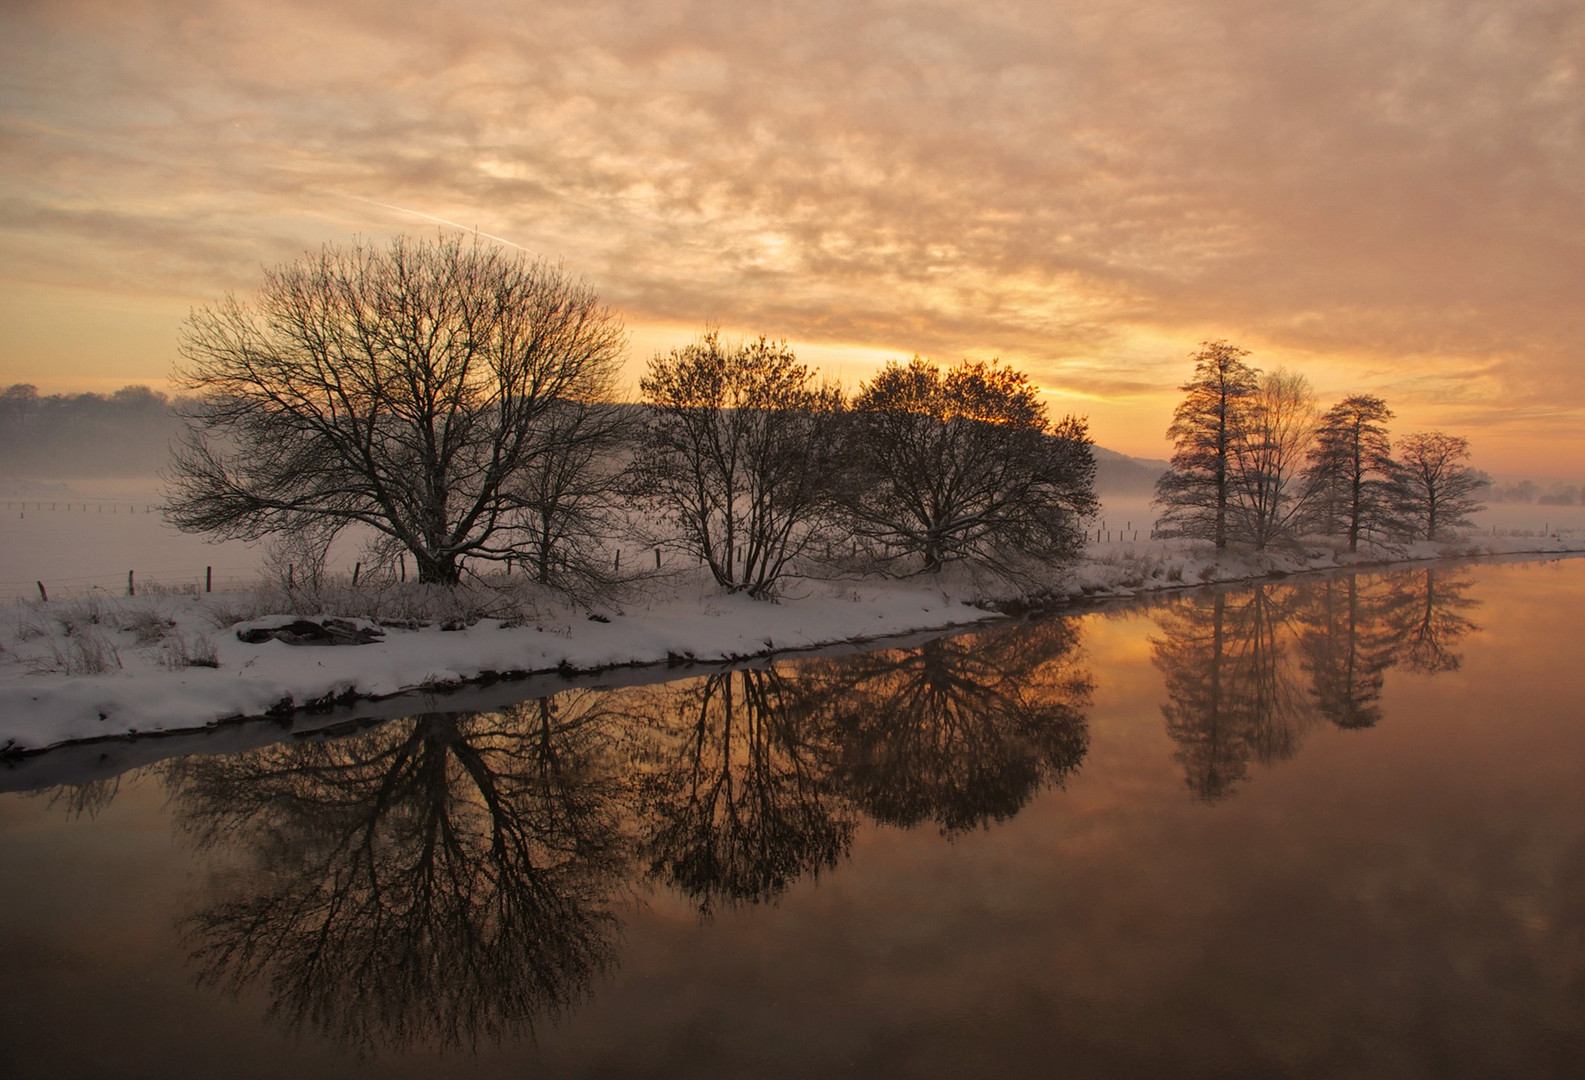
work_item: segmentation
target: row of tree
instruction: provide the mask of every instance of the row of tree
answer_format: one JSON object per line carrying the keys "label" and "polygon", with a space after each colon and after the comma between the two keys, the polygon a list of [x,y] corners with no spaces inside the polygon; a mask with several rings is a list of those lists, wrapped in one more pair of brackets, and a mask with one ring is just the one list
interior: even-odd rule
{"label": "row of tree", "polygon": [[1204,342],[1167,434],[1176,446],[1170,468],[1157,483],[1155,501],[1162,509],[1157,534],[1211,540],[1219,551],[1237,542],[1260,549],[1310,533],[1346,539],[1351,552],[1366,538],[1376,541],[1441,539],[1468,525],[1470,515],[1482,508],[1475,496],[1490,480],[1464,463],[1470,455],[1467,439],[1437,431],[1411,434],[1400,440],[1394,454],[1385,424],[1394,416],[1382,398],[1372,395],[1350,395],[1322,414],[1306,377],[1282,369],[1264,374],[1244,361],[1248,351],[1224,341]]}
{"label": "row of tree", "polygon": [[41,395],[33,384],[15,383],[0,391],[0,477],[13,478],[59,477],[65,475],[150,475],[166,463],[169,443],[178,430],[168,396],[142,385],[127,386],[110,394],[85,393]]}
{"label": "row of tree", "polygon": [[728,342],[716,331],[651,360],[639,409],[612,400],[625,335],[613,313],[557,267],[454,236],[430,243],[398,239],[386,247],[324,248],[316,258],[267,272],[264,287],[249,304],[231,298],[193,314],[181,339],[187,430],[171,470],[170,518],[183,529],[248,540],[284,535],[321,554],[346,527],[362,526],[379,538],[375,562],[410,554],[422,581],[456,582],[466,563],[522,564],[544,583],[580,591],[610,579],[609,544],[630,533],[697,557],[727,589],[767,598],[799,560],[865,558],[898,572],[928,571],[960,559],[1008,571],[1021,559],[1056,560],[1075,556],[1096,505],[1091,444],[1083,421],[1070,417],[1052,425],[1027,378],[997,363],[967,363],[945,370],[923,360],[891,364],[848,401],[838,388],[819,385],[783,342]]}

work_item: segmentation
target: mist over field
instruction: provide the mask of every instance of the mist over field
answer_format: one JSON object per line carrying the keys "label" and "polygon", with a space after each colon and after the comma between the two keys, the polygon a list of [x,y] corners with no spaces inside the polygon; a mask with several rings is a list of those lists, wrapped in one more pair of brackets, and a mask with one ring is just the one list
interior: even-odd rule
{"label": "mist over field", "polygon": [[[183,426],[168,397],[142,386],[130,386],[111,394],[54,395],[30,398],[23,409],[12,392],[0,401],[0,599],[36,597],[38,581],[59,595],[78,594],[94,587],[123,592],[129,570],[145,585],[179,588],[202,583],[208,570],[217,588],[251,584],[265,571],[268,545],[237,542],[210,543],[202,536],[184,533],[165,522],[159,510],[164,498],[161,474]],[[1091,532],[1103,545],[1147,539],[1158,510],[1150,504],[1156,480],[1168,466],[1167,461],[1132,457],[1098,446],[1094,448],[1101,508]],[[1529,493],[1530,501],[1491,499],[1476,521],[1481,531],[1522,535],[1585,527],[1585,506],[1543,502],[1558,483],[1524,486],[1524,477],[1497,477],[1496,492]],[[361,554],[359,541],[348,536],[333,547],[329,568],[349,573]]]}

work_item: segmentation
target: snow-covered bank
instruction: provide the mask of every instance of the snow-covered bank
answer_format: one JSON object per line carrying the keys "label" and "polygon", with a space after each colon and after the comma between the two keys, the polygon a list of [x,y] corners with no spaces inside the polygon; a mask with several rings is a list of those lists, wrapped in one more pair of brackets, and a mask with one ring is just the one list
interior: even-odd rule
{"label": "snow-covered bank", "polygon": [[[352,619],[348,630],[379,630],[378,640],[358,645],[293,645],[277,639],[250,645],[238,632],[278,626],[301,614],[282,601],[268,614],[247,608],[259,595],[168,595],[13,603],[0,620],[0,749],[13,755],[71,741],[202,728],[218,721],[444,687],[507,675],[583,672],[682,661],[716,662],[967,625],[997,617],[992,602],[1080,600],[1411,560],[1492,555],[1585,552],[1585,538],[1546,538],[1478,538],[1354,556],[1317,545],[1293,551],[1215,555],[1207,547],[1159,542],[1093,545],[1083,560],[1058,577],[1013,597],[963,573],[903,580],[801,581],[776,605],[720,594],[695,577],[652,583],[651,596],[594,614],[541,602],[526,614],[470,622]],[[359,594],[342,597],[342,613],[354,616]]]}

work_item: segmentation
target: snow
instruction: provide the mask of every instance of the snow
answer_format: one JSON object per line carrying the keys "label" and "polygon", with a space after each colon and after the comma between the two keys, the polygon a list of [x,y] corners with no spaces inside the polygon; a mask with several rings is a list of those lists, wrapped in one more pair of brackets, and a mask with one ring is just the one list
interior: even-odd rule
{"label": "snow", "polygon": [[[777,604],[724,595],[694,569],[639,583],[633,599],[590,612],[520,585],[509,596],[515,617],[469,617],[459,630],[457,612],[428,611],[421,589],[341,590],[328,603],[300,604],[301,596],[259,586],[259,551],[239,545],[212,547],[176,532],[141,507],[152,504],[153,492],[95,490],[102,501],[73,489],[76,510],[65,510],[64,491],[0,492],[29,507],[0,518],[0,576],[12,587],[0,597],[0,753],[16,754],[66,742],[199,729],[229,718],[279,714],[308,705],[371,699],[441,690],[497,674],[610,672],[640,665],[719,662],[968,625],[996,617],[991,604],[1033,597],[1091,599],[1410,559],[1585,551],[1585,508],[1510,504],[1487,510],[1468,539],[1352,556],[1322,542],[1284,551],[1215,555],[1207,546],[1149,539],[1151,512],[1146,496],[1107,497],[1085,557],[1071,568],[1034,574],[1019,589],[957,569],[931,577],[793,581]],[[271,626],[316,613],[385,619],[383,639],[374,644],[331,646],[243,643],[237,630]],[[215,565],[217,593],[203,594],[203,566]],[[124,566],[136,570],[140,595],[127,598]],[[35,580],[47,581],[51,601],[38,601]]]}
{"label": "snow", "polygon": [[[72,741],[200,728],[228,718],[290,713],[293,708],[451,688],[482,676],[603,671],[632,665],[726,662],[781,652],[969,625],[998,616],[985,603],[1018,599],[1018,591],[958,569],[937,576],[846,581],[796,580],[777,604],[722,594],[696,572],[643,582],[638,600],[590,613],[517,586],[518,617],[481,618],[455,630],[457,619],[438,616],[416,629],[383,624],[383,638],[372,644],[329,646],[242,642],[238,630],[275,626],[312,613],[290,610],[282,591],[113,597],[100,592],[76,599],[13,602],[0,620],[0,747],[14,754]],[[1075,598],[1101,598],[1390,561],[1536,552],[1585,551],[1585,538],[1473,538],[1455,543],[1419,544],[1398,552],[1352,555],[1320,545],[1280,552],[1225,554],[1218,559],[1207,546],[1155,541],[1092,544],[1084,559],[1043,584],[1048,592]],[[378,592],[342,590],[337,599],[338,615],[404,600],[397,587]],[[265,614],[248,610],[273,599],[280,609]]]}

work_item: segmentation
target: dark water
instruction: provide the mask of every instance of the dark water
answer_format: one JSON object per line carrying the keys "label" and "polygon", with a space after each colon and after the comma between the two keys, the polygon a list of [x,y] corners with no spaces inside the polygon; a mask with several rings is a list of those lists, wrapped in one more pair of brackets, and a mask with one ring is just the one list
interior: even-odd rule
{"label": "dark water", "polygon": [[[349,733],[293,736],[237,754],[166,757],[119,776],[0,797],[0,1076],[135,1076],[1577,1076],[1585,1072],[1585,560],[1412,568],[1201,594],[857,656],[813,659],[609,692],[581,688],[487,713],[420,715]],[[14,788],[56,775],[41,758],[0,778]]]}

